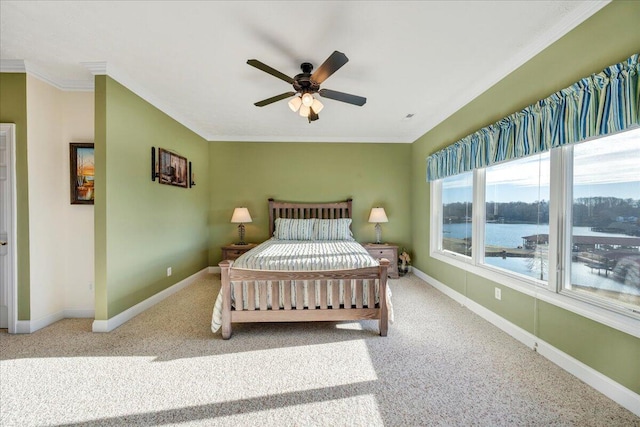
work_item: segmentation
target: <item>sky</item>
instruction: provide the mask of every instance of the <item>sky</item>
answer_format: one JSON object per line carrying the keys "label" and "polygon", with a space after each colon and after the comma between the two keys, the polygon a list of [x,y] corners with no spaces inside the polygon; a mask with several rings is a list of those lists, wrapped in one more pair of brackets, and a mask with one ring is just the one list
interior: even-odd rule
{"label": "sky", "polygon": [[[599,196],[640,199],[640,128],[610,136],[573,145],[574,155],[574,198]],[[486,174],[487,188],[486,201],[491,202],[503,202],[520,201],[529,203],[539,200],[549,200],[549,182],[550,172],[549,152],[490,167]],[[443,187],[443,203],[450,203],[454,201],[471,201],[472,194],[470,188],[464,188],[471,185],[471,173],[467,173],[445,179]]]}

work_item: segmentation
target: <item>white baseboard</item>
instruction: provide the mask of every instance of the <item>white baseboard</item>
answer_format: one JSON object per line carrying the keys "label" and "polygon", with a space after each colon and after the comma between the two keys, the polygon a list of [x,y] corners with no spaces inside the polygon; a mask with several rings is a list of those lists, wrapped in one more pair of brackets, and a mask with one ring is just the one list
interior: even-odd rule
{"label": "white baseboard", "polygon": [[218,266],[209,266],[208,269],[208,273],[211,274],[220,274],[221,272],[221,268]]}
{"label": "white baseboard", "polygon": [[60,311],[34,320],[24,321],[29,323],[29,329],[28,333],[31,333],[41,329],[54,323],[60,320],[64,319],[64,311]]}
{"label": "white baseboard", "polygon": [[635,414],[640,416],[640,395],[627,388],[585,364],[558,349],[525,330],[498,315],[414,267],[412,268],[413,273],[429,285],[440,291],[505,332],[528,347],[533,349],[546,358]]}
{"label": "white baseboard", "polygon": [[94,320],[92,327],[92,332],[109,332],[115,329],[134,317],[173,294],[183,289],[209,273],[208,267],[205,267],[204,269],[186,278],[172,286],[152,296],[130,308],[107,320]]}
{"label": "white baseboard", "polygon": [[66,309],[62,312],[64,313],[64,318],[95,318],[95,310],[93,309]]}
{"label": "white baseboard", "polygon": [[32,333],[50,325],[60,320],[67,318],[95,318],[95,309],[66,309],[61,311],[51,314],[35,320],[27,320],[17,321],[15,334]]}
{"label": "white baseboard", "polygon": [[60,320],[67,318],[94,318],[95,309],[64,309],[64,310],[53,313],[34,320],[19,320],[16,324],[16,334],[26,334],[35,332]]}
{"label": "white baseboard", "polygon": [[31,321],[26,320],[20,320],[16,321],[16,326],[15,333],[18,334],[27,334],[32,332],[31,329]]}

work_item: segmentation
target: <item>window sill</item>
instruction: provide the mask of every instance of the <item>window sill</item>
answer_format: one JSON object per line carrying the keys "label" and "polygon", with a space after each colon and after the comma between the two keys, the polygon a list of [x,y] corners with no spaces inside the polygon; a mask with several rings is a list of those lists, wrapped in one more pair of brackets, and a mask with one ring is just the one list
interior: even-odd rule
{"label": "window sill", "polygon": [[457,256],[452,253],[433,251],[429,255],[434,259],[466,271],[545,302],[587,318],[638,338],[640,338],[640,313],[636,314],[630,310],[623,313],[610,307],[605,308],[597,305],[591,300],[587,301],[570,294],[552,292],[541,286],[533,279],[529,280],[519,276],[497,271],[491,268],[474,264],[471,259],[461,255]]}

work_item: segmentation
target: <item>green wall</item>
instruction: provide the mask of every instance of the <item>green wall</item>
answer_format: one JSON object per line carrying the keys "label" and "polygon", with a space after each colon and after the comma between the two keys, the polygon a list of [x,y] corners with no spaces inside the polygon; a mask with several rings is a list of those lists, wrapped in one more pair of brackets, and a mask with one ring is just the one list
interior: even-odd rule
{"label": "green wall", "polygon": [[0,123],[14,123],[16,127],[16,153],[16,184],[17,192],[16,197],[17,221],[17,262],[18,320],[30,320],[30,262],[29,239],[29,213],[28,190],[27,139],[27,84],[26,73],[0,73]]}
{"label": "green wall", "polygon": [[383,206],[390,221],[382,225],[382,240],[409,247],[411,235],[409,187],[411,146],[407,144],[276,143],[260,142],[211,142],[209,151],[211,172],[210,179],[212,196],[209,214],[210,228],[210,265],[217,265],[221,257],[220,247],[238,240],[237,225],[229,223],[234,207],[247,206],[254,222],[246,225],[246,242],[260,242],[268,239],[268,210],[267,199],[271,197],[277,200],[319,202],[343,200],[353,197],[353,230],[355,238],[361,242],[369,242],[375,239],[374,225],[367,222],[371,207]]}
{"label": "green wall", "polygon": [[[640,2],[614,1],[485,92],[412,144],[412,170],[411,187],[414,265],[419,269],[526,330],[537,334],[540,338],[639,394],[640,391],[640,339],[634,337],[554,306],[537,301],[530,297],[436,260],[429,256],[429,238],[430,192],[426,177],[426,156],[483,127],[550,95],[584,77],[619,62],[640,51]],[[497,286],[503,289],[502,304],[493,299],[493,289]]]}
{"label": "green wall", "polygon": [[[95,108],[96,183],[95,218],[96,320],[107,320],[129,308],[208,266],[208,222],[207,214],[210,200],[208,142],[145,101],[111,78],[104,76],[96,76]],[[198,181],[195,187],[188,189],[151,182],[151,146],[174,151],[192,162]],[[172,267],[173,273],[171,277],[166,276],[167,267]]]}

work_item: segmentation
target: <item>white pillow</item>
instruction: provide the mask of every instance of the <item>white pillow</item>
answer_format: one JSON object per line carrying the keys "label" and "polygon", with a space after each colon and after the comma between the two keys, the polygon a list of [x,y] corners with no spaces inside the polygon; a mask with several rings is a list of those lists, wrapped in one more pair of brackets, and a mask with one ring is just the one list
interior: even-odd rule
{"label": "white pillow", "polygon": [[312,240],[314,233],[314,226],[317,219],[302,219],[276,218],[275,225],[274,238],[281,240]]}
{"label": "white pillow", "polygon": [[317,219],[314,230],[313,240],[346,240],[353,241],[354,239],[350,228],[352,220],[351,218],[342,218],[338,219]]}

